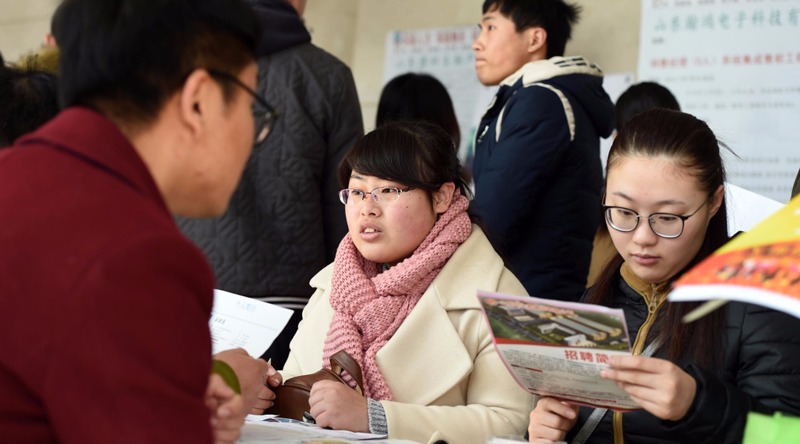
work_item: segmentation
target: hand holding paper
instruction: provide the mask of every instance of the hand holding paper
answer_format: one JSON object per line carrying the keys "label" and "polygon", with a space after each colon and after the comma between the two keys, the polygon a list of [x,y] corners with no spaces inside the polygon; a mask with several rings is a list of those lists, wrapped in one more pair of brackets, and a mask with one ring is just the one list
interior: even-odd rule
{"label": "hand holding paper", "polygon": [[616,356],[611,358],[610,367],[601,371],[601,377],[615,381],[619,387],[627,392],[636,403],[649,412],[660,419],[676,421],[684,417],[688,411],[695,397],[697,386],[695,379],[672,362],[661,359],[639,356]]}
{"label": "hand holding paper", "polygon": [[225,362],[233,369],[239,380],[246,413],[259,414],[271,406],[275,396],[271,388],[282,384],[282,377],[270,364],[262,359],[255,359],[266,351],[289,320],[292,311],[281,307],[219,290],[215,290],[214,305],[209,323],[212,339],[212,350],[215,358]]}
{"label": "hand holding paper", "polygon": [[577,422],[578,414],[578,406],[550,397],[543,397],[538,402],[535,408],[530,415],[530,421],[528,430],[530,442],[536,442],[540,440],[546,440],[547,442],[558,441],[563,441],[568,433]]}
{"label": "hand holding paper", "polygon": [[219,290],[215,290],[212,312],[209,322],[212,339],[212,355],[224,350],[243,348],[250,356],[257,357],[262,356],[285,326],[292,314],[291,310],[254,299]]}
{"label": "hand holding paper", "polygon": [[260,414],[266,409],[272,406],[275,395],[271,389],[281,384],[282,380],[281,375],[268,363],[262,359],[256,359],[248,355],[244,349],[227,350],[214,355],[215,359],[222,360],[232,368],[238,377],[244,402],[245,413]]}
{"label": "hand holding paper", "polygon": [[494,337],[495,348],[512,375],[523,388],[538,395],[572,401],[579,404],[623,411],[641,408],[629,395],[612,381],[600,377],[600,370],[608,367],[609,360],[615,356],[628,356],[631,352],[623,310],[588,304],[563,302],[552,300],[499,294],[479,291],[478,297]]}

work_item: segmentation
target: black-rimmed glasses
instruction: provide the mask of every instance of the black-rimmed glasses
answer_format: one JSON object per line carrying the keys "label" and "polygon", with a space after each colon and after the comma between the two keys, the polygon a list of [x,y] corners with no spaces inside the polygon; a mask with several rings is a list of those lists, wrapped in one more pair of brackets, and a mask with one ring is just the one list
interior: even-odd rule
{"label": "black-rimmed glasses", "polygon": [[697,213],[707,202],[706,199],[702,205],[689,215],[680,215],[669,213],[653,213],[648,216],[642,216],[632,209],[616,206],[603,206],[606,219],[611,227],[616,230],[622,232],[632,232],[638,227],[640,218],[646,218],[652,231],[658,236],[670,239],[679,237],[683,232],[686,220]]}
{"label": "black-rimmed glasses", "polygon": [[272,106],[255,91],[242,82],[238,77],[226,72],[207,68],[207,72],[213,77],[223,80],[232,82],[242,88],[255,99],[253,112],[255,132],[255,144],[260,144],[266,139],[278,115]]}
{"label": "black-rimmed glasses", "polygon": [[402,189],[395,187],[378,187],[368,192],[356,189],[342,189],[339,193],[340,200],[343,204],[356,205],[362,203],[367,196],[371,196],[374,202],[379,204],[384,203],[390,203],[399,199],[400,194],[414,189],[413,187],[409,187]]}

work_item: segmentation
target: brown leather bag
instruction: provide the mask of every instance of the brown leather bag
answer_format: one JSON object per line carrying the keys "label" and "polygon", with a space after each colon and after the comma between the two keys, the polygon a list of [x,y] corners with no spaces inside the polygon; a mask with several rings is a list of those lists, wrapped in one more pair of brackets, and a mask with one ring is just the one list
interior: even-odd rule
{"label": "brown leather bag", "polygon": [[346,351],[342,350],[330,357],[331,369],[324,368],[312,374],[297,376],[284,381],[283,385],[275,389],[276,398],[272,407],[266,410],[264,414],[275,414],[281,417],[304,421],[304,412],[310,412],[309,401],[311,387],[315,382],[323,380],[331,380],[346,384],[341,375],[344,369],[355,381],[357,385],[355,389],[359,394],[363,394],[363,388],[361,367]]}

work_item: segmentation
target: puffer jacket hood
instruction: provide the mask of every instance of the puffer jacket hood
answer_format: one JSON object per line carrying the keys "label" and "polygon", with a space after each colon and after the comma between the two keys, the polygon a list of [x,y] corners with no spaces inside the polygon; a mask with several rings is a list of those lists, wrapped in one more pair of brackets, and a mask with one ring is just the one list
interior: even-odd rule
{"label": "puffer jacket hood", "polygon": [[610,137],[615,127],[615,119],[614,106],[602,85],[603,81],[603,72],[600,67],[581,56],[555,57],[526,64],[516,72],[504,80],[501,85],[512,85],[521,79],[523,86],[544,81],[571,95],[581,105],[588,115],[598,135],[602,137]]}
{"label": "puffer jacket hood", "polygon": [[255,11],[262,29],[262,34],[258,49],[258,56],[269,55],[294,46],[311,41],[311,37],[297,11],[285,0],[246,0]]}

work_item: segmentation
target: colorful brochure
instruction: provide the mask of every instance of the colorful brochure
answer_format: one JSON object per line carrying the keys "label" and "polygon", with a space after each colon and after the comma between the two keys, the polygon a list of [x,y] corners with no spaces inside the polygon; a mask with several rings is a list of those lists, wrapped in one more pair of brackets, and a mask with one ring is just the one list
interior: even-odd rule
{"label": "colorful brochure", "polygon": [[800,317],[800,197],[796,197],[780,210],[757,225],[750,231],[740,234],[679,278],[674,285],[674,290],[668,295],[671,302],[707,300],[731,300],[761,305]]}
{"label": "colorful brochure", "polygon": [[631,349],[623,311],[590,304],[564,302],[525,296],[517,296],[479,291],[478,296],[486,319],[494,336],[494,343],[499,355],[519,385],[530,392],[542,396],[548,396],[588,406],[607,408],[618,411],[626,411],[640,408],[630,397],[612,381],[600,377],[600,371],[608,367],[609,357],[616,355],[631,355]]}

